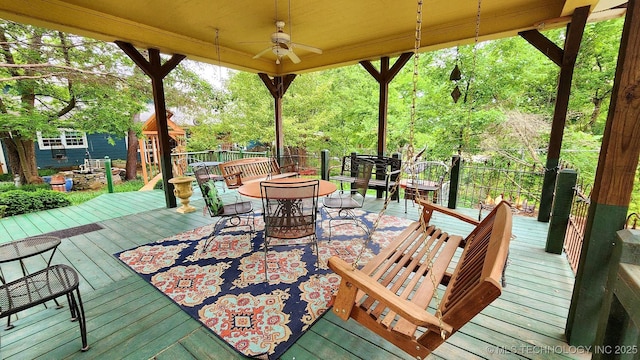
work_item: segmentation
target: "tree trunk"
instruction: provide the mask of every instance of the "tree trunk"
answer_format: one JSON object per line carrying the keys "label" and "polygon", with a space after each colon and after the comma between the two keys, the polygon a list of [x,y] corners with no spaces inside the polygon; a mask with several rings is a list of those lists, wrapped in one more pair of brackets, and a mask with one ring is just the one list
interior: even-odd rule
{"label": "tree trunk", "polygon": [[127,138],[128,138],[127,158],[126,167],[126,180],[132,180],[136,179],[137,175],[137,163],[138,141],[136,133],[133,129],[129,129]]}
{"label": "tree trunk", "polygon": [[35,145],[34,141],[20,138],[7,133],[3,136],[7,151],[7,155],[9,164],[9,168],[12,174],[18,174],[22,184],[33,183],[41,183],[43,179],[38,176],[35,153]]}
{"label": "tree trunk", "polygon": [[35,143],[31,140],[20,138],[14,138],[20,166],[20,177],[23,184],[41,183],[42,179],[38,175],[35,154]]}
{"label": "tree trunk", "polygon": [[601,97],[595,97],[591,100],[594,105],[594,109],[586,126],[585,132],[592,132],[593,129],[601,111],[602,104],[605,98]]}

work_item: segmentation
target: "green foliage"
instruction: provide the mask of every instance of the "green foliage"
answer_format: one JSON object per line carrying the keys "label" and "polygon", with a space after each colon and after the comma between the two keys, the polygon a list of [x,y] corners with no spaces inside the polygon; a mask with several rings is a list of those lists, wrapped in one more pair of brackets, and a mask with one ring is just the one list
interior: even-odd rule
{"label": "green foliage", "polygon": [[14,183],[4,183],[0,184],[0,193],[1,193],[17,189]]}
{"label": "green foliage", "polygon": [[20,190],[34,192],[40,190],[51,190],[51,185],[46,183],[41,183],[43,184],[24,184],[19,187]]}
{"label": "green foliage", "polygon": [[0,184],[0,193],[15,190],[20,190],[30,192],[35,192],[39,190],[51,190],[51,185],[46,183],[38,184],[27,184],[21,185],[18,189],[13,182],[1,183]]}
{"label": "green foliage", "polygon": [[46,168],[44,169],[38,169],[38,175],[42,177],[43,176],[50,176],[55,174],[59,172],[59,170],[57,169],[50,168]]}
{"label": "green foliage", "polygon": [[50,209],[62,207],[70,205],[69,201],[63,193],[47,190],[40,189],[35,191],[14,190],[0,193],[0,206],[6,205],[5,216],[10,216],[33,212]]}

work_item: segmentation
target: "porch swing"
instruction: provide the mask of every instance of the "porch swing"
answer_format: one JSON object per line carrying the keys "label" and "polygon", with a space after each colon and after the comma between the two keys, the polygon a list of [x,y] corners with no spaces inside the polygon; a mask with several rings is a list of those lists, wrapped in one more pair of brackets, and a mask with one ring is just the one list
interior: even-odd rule
{"label": "porch swing", "polygon": [[[501,294],[501,282],[511,236],[512,216],[508,203],[502,201],[482,222],[419,198],[415,201],[423,208],[420,219],[410,225],[376,256],[359,270],[358,263],[388,205],[388,197],[359,256],[351,265],[335,255],[328,260],[328,266],[342,278],[334,303],[332,311],[343,320],[353,319],[365,327],[381,336],[407,353],[418,358],[424,358],[487,306]],[[414,62],[413,98],[410,127],[409,162],[413,161],[413,134],[415,117],[418,65],[422,15],[422,0],[418,0]],[[430,224],[431,218],[436,211],[476,226],[467,237],[450,234]],[[479,0],[476,22],[476,44],[478,39],[480,8]],[[452,261],[456,254],[461,252],[455,267]],[[427,311],[430,306],[436,309],[434,313]]]}

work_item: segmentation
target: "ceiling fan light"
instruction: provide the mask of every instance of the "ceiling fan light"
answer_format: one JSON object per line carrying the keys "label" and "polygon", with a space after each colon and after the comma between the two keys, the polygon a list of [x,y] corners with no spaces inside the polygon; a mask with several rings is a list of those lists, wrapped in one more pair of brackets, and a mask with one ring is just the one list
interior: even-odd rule
{"label": "ceiling fan light", "polygon": [[279,46],[273,46],[272,51],[277,57],[281,57],[288,54],[290,50]]}

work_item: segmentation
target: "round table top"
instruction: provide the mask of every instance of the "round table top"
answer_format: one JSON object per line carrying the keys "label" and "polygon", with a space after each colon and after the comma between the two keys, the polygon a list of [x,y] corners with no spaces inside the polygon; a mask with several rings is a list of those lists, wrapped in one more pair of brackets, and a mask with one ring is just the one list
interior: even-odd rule
{"label": "round table top", "polygon": [[[245,184],[238,188],[238,192],[242,195],[249,197],[257,198],[261,198],[261,194],[260,181],[256,181],[251,183]],[[319,187],[318,196],[324,196],[332,193],[338,189],[335,184],[331,182],[323,180],[319,180]],[[275,179],[267,181],[280,184],[290,184],[294,186],[300,183],[309,181],[314,179],[296,178],[284,178],[280,179]]]}
{"label": "round table top", "polygon": [[33,237],[14,241],[0,245],[0,263],[19,260],[42,253],[55,248],[61,243],[61,239],[53,236],[37,236]]}
{"label": "round table top", "polygon": [[400,187],[412,189],[413,188],[417,188],[421,190],[432,191],[438,190],[439,189],[439,185],[437,182],[433,181],[420,180],[415,183],[410,179],[402,179],[400,182]]}

